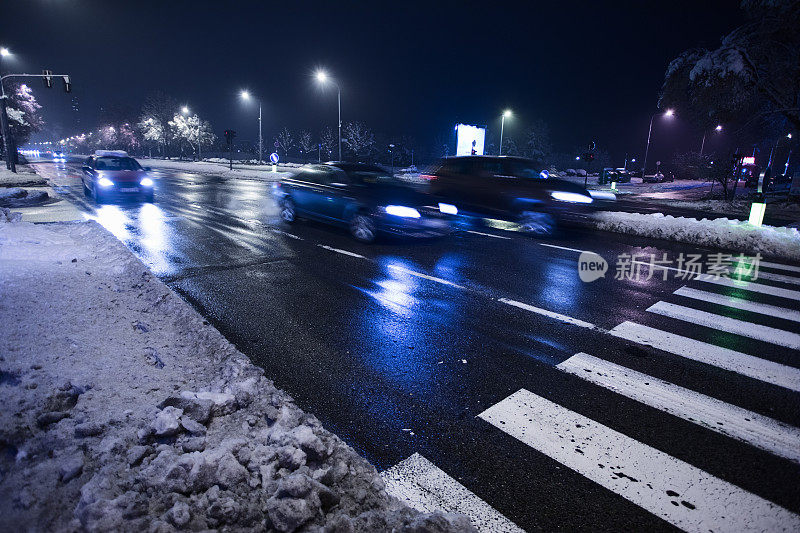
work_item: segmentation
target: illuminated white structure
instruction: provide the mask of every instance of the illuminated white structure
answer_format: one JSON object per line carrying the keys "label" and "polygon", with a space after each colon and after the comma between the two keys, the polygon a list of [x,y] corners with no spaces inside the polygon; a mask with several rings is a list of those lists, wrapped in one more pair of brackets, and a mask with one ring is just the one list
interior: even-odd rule
{"label": "illuminated white structure", "polygon": [[485,128],[477,126],[464,124],[457,124],[455,128],[456,134],[456,156],[467,155],[484,155],[485,133]]}

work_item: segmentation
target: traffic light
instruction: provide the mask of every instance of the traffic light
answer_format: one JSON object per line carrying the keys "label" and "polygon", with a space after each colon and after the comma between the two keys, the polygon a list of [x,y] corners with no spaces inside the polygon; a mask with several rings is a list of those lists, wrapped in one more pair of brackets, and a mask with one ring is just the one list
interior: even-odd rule
{"label": "traffic light", "polygon": [[72,84],[69,76],[63,76],[64,88],[65,92],[67,93],[71,93]]}
{"label": "traffic light", "polygon": [[46,88],[52,88],[53,84],[52,80],[52,76],[53,72],[50,70],[44,70],[42,71],[43,77],[43,81]]}
{"label": "traffic light", "polygon": [[582,159],[587,162],[591,162],[594,160],[595,154],[592,152],[588,152],[584,154],[583,153]]}
{"label": "traffic light", "polygon": [[233,130],[225,130],[224,135],[226,139],[227,144],[231,145],[233,140],[236,136],[236,132]]}

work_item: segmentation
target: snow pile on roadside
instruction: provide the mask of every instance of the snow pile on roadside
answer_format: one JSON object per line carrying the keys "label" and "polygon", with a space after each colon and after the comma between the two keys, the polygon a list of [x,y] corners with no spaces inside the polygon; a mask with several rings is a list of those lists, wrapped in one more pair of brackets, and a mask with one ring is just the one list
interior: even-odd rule
{"label": "snow pile on roadside", "polygon": [[38,190],[29,190],[17,187],[11,187],[9,188],[0,188],[0,205],[14,207],[40,204],[48,200],[49,196],[46,191]]}
{"label": "snow pile on roadside", "polygon": [[375,468],[296,405],[185,302],[154,277],[121,243],[95,222],[43,225],[20,222],[7,210],[1,210],[0,217],[0,397],[0,510],[6,530],[71,531],[277,530],[376,531],[473,531],[466,516],[453,514],[421,514],[388,495]]}
{"label": "snow pile on roadside", "polygon": [[16,174],[7,169],[3,165],[0,169],[0,187],[18,187],[41,186],[47,185],[47,180],[39,176],[34,169],[27,165],[18,165]]}
{"label": "snow pile on roadside", "polygon": [[761,253],[762,255],[791,260],[800,261],[800,233],[799,229],[767,226],[756,227],[744,221],[732,220],[725,218],[697,220],[693,218],[675,217],[659,213],[647,214],[616,212],[601,212],[594,215],[595,224],[598,229],[643,236],[749,253]]}
{"label": "snow pile on roadside", "polygon": [[154,169],[171,169],[202,174],[208,174],[230,178],[239,178],[256,179],[268,181],[276,181],[291,174],[291,172],[285,171],[272,172],[272,165],[241,165],[235,162],[233,170],[230,170],[227,162],[223,163],[219,163],[208,161],[197,162],[195,161],[186,161],[151,159],[141,159],[140,162],[143,166],[148,166]]}

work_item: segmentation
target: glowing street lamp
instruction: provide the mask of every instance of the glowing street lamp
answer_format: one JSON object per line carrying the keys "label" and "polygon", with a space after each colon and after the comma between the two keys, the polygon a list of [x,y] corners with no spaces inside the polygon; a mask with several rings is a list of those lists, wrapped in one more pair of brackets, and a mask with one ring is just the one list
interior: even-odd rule
{"label": "glowing street lamp", "polygon": [[[262,108],[260,100],[259,102],[259,113],[258,117],[259,129],[259,138],[258,159],[258,163],[261,164],[262,162],[262,149],[263,145],[262,138]],[[240,96],[242,100],[249,101],[251,97],[250,93],[246,90],[241,90]]]}
{"label": "glowing street lamp", "polygon": [[[655,117],[659,115],[659,113],[654,113],[651,117],[648,136],[645,154],[643,162],[642,176],[643,180],[645,175],[646,169],[646,165],[649,149],[651,138],[653,123]],[[662,114],[666,118],[672,118],[675,114],[673,109],[668,109]]]}
{"label": "glowing street lamp", "polygon": [[334,80],[323,70],[320,69],[315,72],[315,77],[318,83],[324,85],[331,82],[337,89],[338,113],[338,157],[341,162],[342,158],[342,131],[341,108],[341,89],[339,84]]}
{"label": "glowing street lamp", "polygon": [[3,47],[1,48],[0,49],[0,56],[5,57],[7,57],[11,55],[11,53],[8,48],[4,47]]}
{"label": "glowing street lamp", "polygon": [[189,108],[187,106],[183,106],[181,110],[182,114],[187,115],[189,114]]}
{"label": "glowing street lamp", "polygon": [[499,154],[497,155],[502,155],[502,146],[504,126],[504,122],[507,117],[511,117],[512,116],[512,112],[510,109],[506,109],[502,114],[501,119],[501,130],[500,141]]}

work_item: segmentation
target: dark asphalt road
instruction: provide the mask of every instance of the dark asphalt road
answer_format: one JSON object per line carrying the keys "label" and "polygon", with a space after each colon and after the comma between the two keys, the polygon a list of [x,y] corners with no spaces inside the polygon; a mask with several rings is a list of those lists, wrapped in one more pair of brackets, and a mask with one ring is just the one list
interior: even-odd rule
{"label": "dark asphalt road", "polygon": [[[556,367],[581,352],[722,401],[720,411],[739,417],[732,405],[765,416],[794,432],[800,425],[797,334],[800,309],[800,267],[761,268],[777,276],[740,289],[680,279],[614,280],[614,264],[619,254],[710,253],[693,247],[573,228],[552,240],[534,240],[518,233],[487,228],[430,241],[390,241],[366,246],[351,240],[345,231],[306,221],[289,227],[279,222],[268,183],[157,170],[157,203],[97,206],[83,198],[75,164],[38,166],[59,190],[118,237],[162,279],[179,292],[300,404],[383,471],[417,452],[524,530],[649,530],[692,529],[692,517],[716,517],[715,496],[697,496],[689,513],[689,522],[674,513],[666,495],[666,511],[618,488],[619,482],[646,484],[649,479],[637,461],[622,462],[625,472],[600,482],[571,462],[557,459],[556,444],[529,445],[477,416],[522,389],[669,455],[676,463],[658,477],[691,487],[698,480],[681,478],[688,464],[738,488],[738,493],[773,503],[799,513],[800,441],[789,439],[780,453],[711,430],[645,401],[633,401],[622,388],[593,384]],[[655,349],[607,333],[627,321],[676,334],[681,340],[677,349]],[[579,250],[596,251],[611,263],[605,279],[582,284],[576,271]],[[660,301],[679,305],[682,319],[647,309]],[[728,348],[731,363],[709,363],[714,346]],[[686,355],[693,340],[709,344],[695,356]],[[743,507],[727,509],[727,516],[759,514]],[[683,286],[704,292],[695,297],[673,294]],[[715,295],[735,296],[742,299],[720,304]],[[780,295],[758,292],[759,287],[777,287]],[[644,452],[629,448],[634,459]]]}

